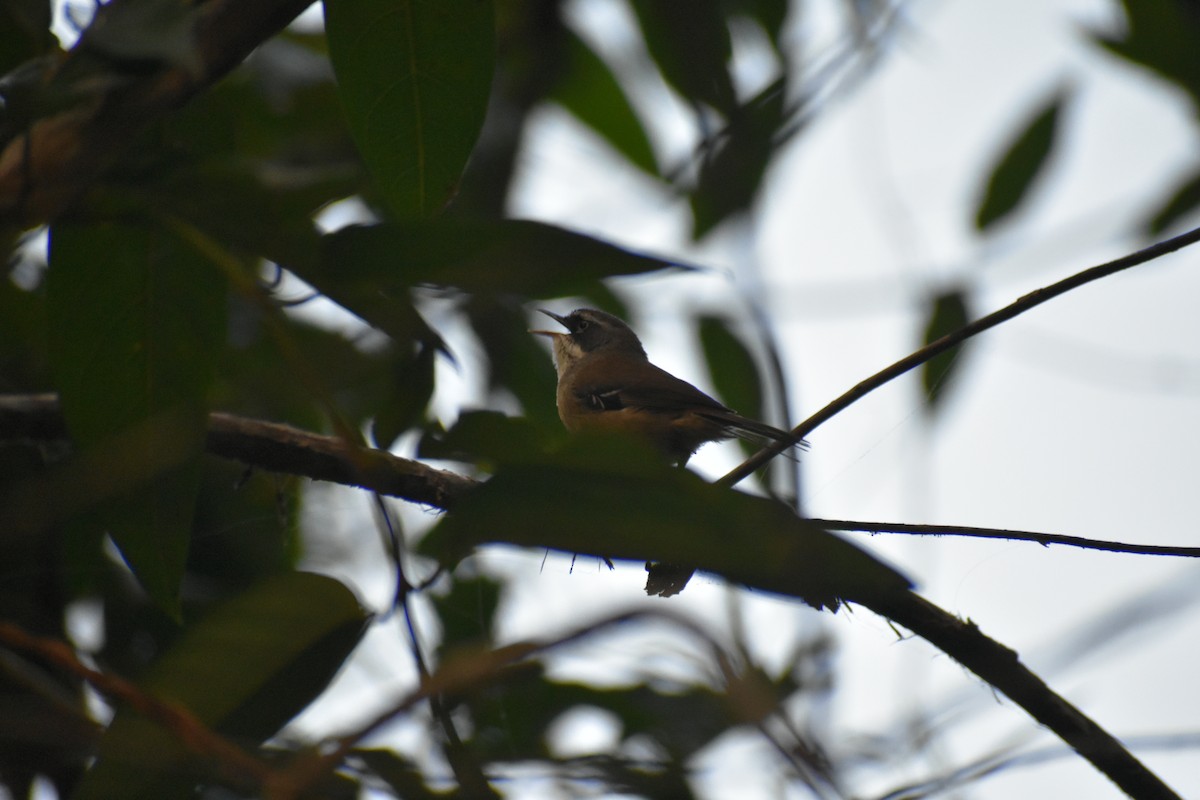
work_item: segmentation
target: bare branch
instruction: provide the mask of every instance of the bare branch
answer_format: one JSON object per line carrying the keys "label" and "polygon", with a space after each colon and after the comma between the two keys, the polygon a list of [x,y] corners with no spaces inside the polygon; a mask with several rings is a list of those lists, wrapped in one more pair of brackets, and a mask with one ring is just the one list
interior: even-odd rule
{"label": "bare branch", "polygon": [[1200,558],[1200,547],[1184,547],[1138,544],[1040,532],[953,525],[937,525],[819,519],[811,519],[813,523],[828,529],[872,533],[888,533],[998,539],[1035,542],[1047,546],[1055,544],[1111,552],[1135,554]]}
{"label": "bare branch", "polygon": [[[1099,279],[1148,262],[1200,241],[1200,227],[1173,238],[1160,242],[1128,255],[1084,270],[1060,281],[1026,294],[1007,306],[942,337],[859,383],[793,429],[796,440],[803,439],[822,424],[871,392],[966,340],[1067,292]],[[719,484],[730,486],[735,485],[787,448],[786,443],[776,443],[763,449],[721,478]]]}
{"label": "bare branch", "polygon": [[861,604],[910,630],[950,656],[1008,697],[1058,736],[1130,796],[1139,800],[1179,800],[1179,796],[1143,764],[1120,742],[1067,700],[1055,692],[1040,678],[1021,663],[1017,653],[985,635],[974,622],[957,618],[912,592],[899,595],[865,598]]}

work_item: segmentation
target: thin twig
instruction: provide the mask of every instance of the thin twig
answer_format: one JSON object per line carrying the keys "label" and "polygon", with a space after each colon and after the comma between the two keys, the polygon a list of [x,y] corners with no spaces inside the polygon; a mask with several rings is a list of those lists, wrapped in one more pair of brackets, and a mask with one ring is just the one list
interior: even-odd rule
{"label": "thin twig", "polygon": [[329,748],[319,748],[322,753],[297,760],[287,769],[273,775],[273,783],[266,794],[273,800],[293,800],[338,767],[359,743],[408,713],[418,704],[433,696],[460,693],[466,690],[476,691],[515,674],[511,668],[537,655],[572,644],[595,633],[641,619],[666,620],[692,633],[717,652],[721,646],[696,623],[680,615],[664,610],[637,610],[616,614],[580,627],[554,638],[521,642],[492,649],[482,649],[449,658],[425,678],[420,685],[357,730],[338,738]]}
{"label": "thin twig", "polygon": [[81,661],[70,646],[60,640],[36,636],[9,622],[0,622],[0,644],[12,650],[33,655],[86,682],[99,693],[112,701],[126,704],[141,715],[164,728],[183,746],[194,753],[213,760],[220,766],[223,773],[242,787],[256,789],[268,781],[272,771],[267,765],[219,735],[183,706],[156,697],[120,677],[91,668]]}
{"label": "thin twig", "polygon": [[[859,383],[793,429],[796,440],[804,438],[822,424],[868,394],[945,351],[976,335],[1067,292],[1099,279],[1148,262],[1200,241],[1200,227],[1114,260],[1084,270],[1060,281],[1026,294],[1007,306],[942,337]],[[721,478],[718,483],[728,486],[736,484],[790,446],[786,441],[766,447]]]}
{"label": "thin twig", "polygon": [[[401,609],[409,640],[410,650],[422,684],[427,684],[430,673],[410,600],[413,585],[409,582],[402,561],[405,549],[402,530],[395,525],[382,495],[376,492],[373,496],[379,514],[386,529],[386,539],[397,574],[393,608]],[[446,737],[447,760],[462,790],[472,797],[486,797],[497,796],[487,779],[478,760],[464,744],[457,730],[444,696],[438,692],[427,696],[431,712]]]}
{"label": "thin twig", "polygon": [[914,524],[844,520],[812,519],[813,523],[826,529],[873,533],[889,533],[940,536],[954,536],[1036,542],[1045,546],[1062,545],[1109,552],[1194,558],[1200,558],[1200,547],[1184,547],[1138,544],[1039,532],[969,526]]}

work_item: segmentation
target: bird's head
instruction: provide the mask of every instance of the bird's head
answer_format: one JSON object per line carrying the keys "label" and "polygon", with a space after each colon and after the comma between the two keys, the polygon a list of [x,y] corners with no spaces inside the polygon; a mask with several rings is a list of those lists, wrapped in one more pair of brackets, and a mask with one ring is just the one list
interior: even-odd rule
{"label": "bird's head", "polygon": [[635,358],[645,359],[646,355],[638,337],[622,320],[608,313],[593,309],[577,309],[565,317],[543,309],[543,313],[559,322],[567,329],[567,333],[535,329],[531,333],[550,337],[553,341],[555,357],[560,370],[587,355],[603,352],[623,353]]}

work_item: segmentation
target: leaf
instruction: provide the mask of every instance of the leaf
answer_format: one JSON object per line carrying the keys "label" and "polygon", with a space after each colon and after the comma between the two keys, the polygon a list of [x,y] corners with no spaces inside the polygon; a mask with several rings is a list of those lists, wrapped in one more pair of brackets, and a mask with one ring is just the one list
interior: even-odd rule
{"label": "leaf", "polygon": [[434,389],[434,367],[436,348],[426,344],[417,344],[415,352],[395,356],[389,366],[392,379],[390,389],[373,421],[372,436],[375,446],[386,449],[392,445],[400,435],[421,421]]}
{"label": "leaf", "polygon": [[[722,695],[706,687],[660,690],[648,685],[608,688],[547,680],[538,665],[530,664],[513,671],[504,683],[466,698],[476,730],[471,742],[473,749],[489,760],[518,761],[545,758],[547,734],[556,720],[573,708],[590,707],[611,712],[621,724],[621,740],[649,741],[673,760],[682,762],[723,734],[735,723]],[[679,795],[650,793],[648,797],[674,797]]]}
{"label": "leaf", "polygon": [[716,391],[724,402],[744,416],[762,420],[765,411],[764,394],[762,382],[755,357],[749,349],[733,331],[725,320],[714,316],[702,316],[699,320],[699,335]]}
{"label": "leaf", "polygon": [[1044,171],[1055,146],[1058,122],[1068,97],[1066,90],[1060,90],[1029,119],[1019,133],[1011,139],[1007,149],[994,163],[988,174],[987,182],[975,214],[975,227],[981,231],[986,231],[1015,211],[1028,195],[1036,180]]}
{"label": "leaf", "polygon": [[499,411],[464,411],[451,428],[438,434],[431,433],[422,438],[418,453],[421,458],[455,460],[477,464],[492,472],[500,462],[536,462],[542,457],[551,442],[525,417],[508,417]]}
{"label": "leaf", "polygon": [[[548,297],[570,295],[602,278],[648,272],[673,266],[672,262],[628,251],[598,239],[549,224],[526,220],[489,220],[457,218],[401,221],[370,225],[350,225],[322,238],[321,273],[303,277],[341,303],[342,288],[371,287],[372,294],[398,294],[419,283],[456,287],[469,291]],[[370,320],[358,307],[347,306]]]}
{"label": "leaf", "polygon": [[1200,61],[1196,57],[1196,42],[1200,32],[1200,17],[1194,4],[1180,0],[1126,0],[1121,4],[1125,22],[1123,35],[1117,36],[1106,33],[1092,33],[1093,40],[1113,54],[1156,73],[1160,77],[1177,85],[1191,96],[1194,111],[1200,111]]}
{"label": "leaf", "polygon": [[788,49],[786,43],[782,41],[784,26],[790,6],[789,0],[731,0],[727,6],[731,11],[742,14],[756,21],[763,29],[777,54],[785,55]]}
{"label": "leaf", "polygon": [[491,642],[495,616],[501,596],[501,584],[488,577],[478,577],[467,579],[457,579],[452,583],[450,592],[433,598],[433,606],[442,624],[442,637],[438,651],[443,654],[450,649],[469,644],[474,645]]}
{"label": "leaf", "polygon": [[22,63],[43,54],[55,44],[55,38],[50,30],[52,15],[52,3],[47,0],[6,0],[0,3],[0,75],[5,75]]}
{"label": "leaf", "polygon": [[495,54],[493,6],[489,0],[325,0],[325,13],[329,50],[350,128],[376,185],[392,212],[400,218],[425,217],[438,213],[454,195],[461,174],[483,123],[491,86]]}
{"label": "leaf", "polygon": [[[702,316],[699,321],[699,335],[713,383],[718,395],[725,404],[744,416],[758,420],[765,420],[765,406],[763,382],[757,366],[757,361],[749,349],[733,332],[725,320],[712,316]],[[750,453],[759,449],[759,445],[743,442],[743,449]]]}
{"label": "leaf", "polygon": [[692,473],[669,466],[643,444],[612,436],[579,436],[559,452],[530,462],[504,464],[491,479],[463,499],[427,536],[420,548],[445,563],[455,563],[480,545],[498,542],[642,562],[650,559],[695,565],[756,589],[797,597],[815,607],[834,608],[841,601],[907,590],[909,581],[852,544],[798,517],[780,502],[705,483]]}
{"label": "leaf", "polygon": [[[294,571],[267,580],[218,607],[195,625],[153,666],[140,688],[156,697],[183,705],[207,726],[242,741],[259,743],[273,734],[322,692],[360,640],[369,619],[352,593],[334,578]],[[88,772],[74,797],[78,800],[98,800],[119,797],[191,797],[198,774],[212,768],[187,752],[174,731],[167,731],[128,708],[121,707],[102,739],[98,763]]]}
{"label": "leaf", "polygon": [[[921,378],[927,414],[932,415],[939,410],[946,391],[955,377],[961,372],[962,360],[962,345],[957,345],[932,358],[921,366]],[[969,315],[965,292],[959,288],[943,293],[934,299],[924,334],[923,347],[969,323]]]}
{"label": "leaf", "polygon": [[572,33],[569,37],[569,68],[564,71],[565,79],[556,86],[550,96],[578,119],[601,136],[633,165],[654,177],[658,174],[656,161],[646,130],[607,64],[591,50],[585,42]]}
{"label": "leaf", "polygon": [[171,614],[179,614],[179,588],[187,552],[207,422],[207,395],[216,355],[224,339],[226,281],[199,253],[165,232],[113,224],[86,227],[64,224],[52,228],[47,293],[49,351],[66,422],[75,442],[91,460],[87,484],[77,488],[82,496],[105,500],[90,522],[110,533],[139,581],[159,606]]}
{"label": "leaf", "polygon": [[1150,217],[1144,224],[1144,230],[1148,235],[1157,236],[1200,207],[1200,171],[1195,171],[1174,187],[1170,197]]}
{"label": "leaf", "polygon": [[561,427],[555,402],[556,382],[555,371],[541,337],[528,333],[528,318],[519,295],[476,295],[469,296],[462,307],[475,337],[486,356],[482,365],[486,372],[486,385],[489,391],[509,391],[521,405],[525,417],[541,426]]}
{"label": "leaf", "polygon": [[785,80],[781,78],[766,88],[751,102],[735,111],[727,128],[714,142],[715,151],[702,165],[698,183],[690,199],[693,217],[693,239],[699,239],[730,217],[750,209],[759,191],[776,148],[776,138],[785,119],[784,97]]}
{"label": "leaf", "polygon": [[728,25],[721,4],[715,0],[634,0],[633,5],[646,45],[664,80],[681,94],[685,101],[691,104],[705,103],[723,114],[729,114],[737,105],[736,94],[728,67],[732,52]]}
{"label": "leaf", "polygon": [[407,800],[445,800],[445,794],[435,791],[426,785],[422,772],[415,764],[402,755],[388,750],[378,749],[354,749],[351,754],[357,759],[361,760],[370,771],[393,791],[397,797],[401,797]]}

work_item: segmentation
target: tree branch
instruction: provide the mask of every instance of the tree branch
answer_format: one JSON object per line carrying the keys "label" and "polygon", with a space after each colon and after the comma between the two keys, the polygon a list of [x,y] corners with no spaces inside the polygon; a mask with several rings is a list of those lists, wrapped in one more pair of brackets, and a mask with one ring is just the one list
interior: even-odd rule
{"label": "tree branch", "polygon": [[[1067,292],[1099,279],[1148,262],[1200,241],[1200,227],[1153,245],[1128,255],[1084,270],[1067,278],[1024,295],[1011,304],[942,337],[857,384],[792,430],[796,441],[803,439],[822,424],[871,392],[966,340]],[[720,479],[719,484],[730,486],[735,485],[790,446],[787,442],[780,442],[764,448]]]}
{"label": "tree branch", "polygon": [[1008,697],[1039,722],[1051,730],[1131,797],[1140,800],[1179,800],[1179,796],[1156,775],[1147,768],[1117,740],[1023,665],[1015,652],[983,634],[974,622],[957,618],[912,592],[901,595],[867,597],[860,601],[862,605],[907,628],[950,656]]}
{"label": "tree branch", "polygon": [[[241,462],[253,467],[357,487],[445,510],[478,484],[474,479],[393,455],[384,451],[360,447],[337,437],[314,434],[286,425],[255,420],[226,413],[210,413],[206,448],[211,454]],[[56,395],[50,394],[0,396],[0,440],[19,440],[50,441],[67,439],[67,432]]]}
{"label": "tree branch", "polygon": [[1137,544],[1039,532],[967,526],[912,524],[843,520],[811,519],[813,523],[827,529],[873,533],[889,533],[999,539],[1036,542],[1045,546],[1055,544],[1103,551],[1136,554],[1200,558],[1200,547],[1177,547],[1173,546]]}

